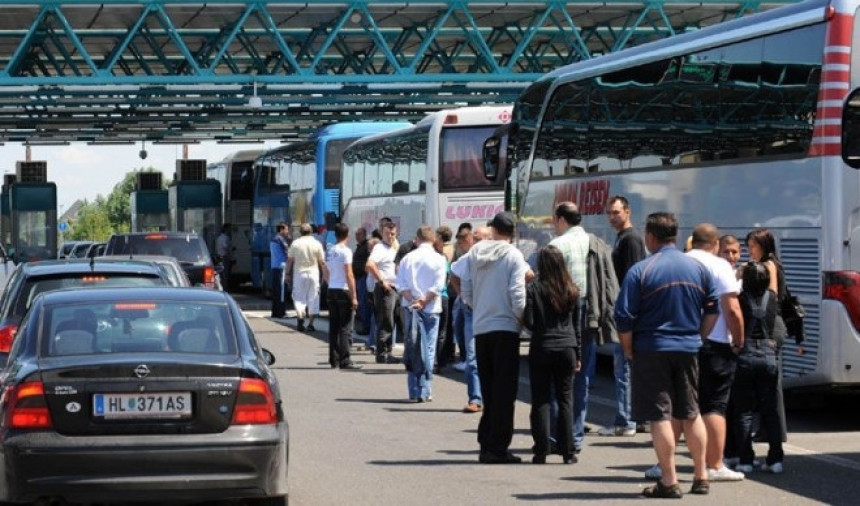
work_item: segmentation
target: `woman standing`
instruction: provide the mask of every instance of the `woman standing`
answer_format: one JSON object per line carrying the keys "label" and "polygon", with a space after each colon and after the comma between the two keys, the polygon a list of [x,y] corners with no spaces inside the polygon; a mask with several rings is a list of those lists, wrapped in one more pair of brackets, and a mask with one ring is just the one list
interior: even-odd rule
{"label": "woman standing", "polygon": [[[527,285],[524,324],[532,333],[529,354],[529,363],[532,405],[530,417],[534,449],[533,464],[544,464],[550,449],[550,395],[554,392],[559,407],[557,427],[571,427],[573,420],[572,394],[574,373],[580,369],[580,338],[576,323],[579,318],[578,300],[579,291],[569,274],[561,251],[552,245],[539,249],[537,261],[538,277]],[[566,464],[576,462],[570,430],[558,430],[558,447]]]}

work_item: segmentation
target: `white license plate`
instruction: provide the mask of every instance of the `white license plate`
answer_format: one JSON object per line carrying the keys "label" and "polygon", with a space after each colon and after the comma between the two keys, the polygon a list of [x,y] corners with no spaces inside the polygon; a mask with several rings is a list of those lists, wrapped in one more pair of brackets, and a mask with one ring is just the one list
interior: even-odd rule
{"label": "white license plate", "polygon": [[93,412],[95,416],[109,419],[183,418],[190,417],[192,413],[191,406],[192,397],[190,392],[178,392],[162,393],[149,392],[145,393],[121,394],[93,394]]}

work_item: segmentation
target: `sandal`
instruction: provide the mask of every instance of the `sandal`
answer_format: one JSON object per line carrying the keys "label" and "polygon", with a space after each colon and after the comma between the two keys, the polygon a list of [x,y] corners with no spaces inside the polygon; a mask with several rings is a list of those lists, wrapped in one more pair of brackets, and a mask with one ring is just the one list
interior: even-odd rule
{"label": "sandal", "polygon": [[663,498],[682,499],[682,494],[681,489],[677,483],[669,486],[664,485],[661,481],[657,481],[656,485],[644,488],[642,492],[642,495],[648,498]]}
{"label": "sandal", "polygon": [[709,493],[709,487],[710,483],[709,480],[703,479],[694,479],[690,492],[691,494],[706,495]]}

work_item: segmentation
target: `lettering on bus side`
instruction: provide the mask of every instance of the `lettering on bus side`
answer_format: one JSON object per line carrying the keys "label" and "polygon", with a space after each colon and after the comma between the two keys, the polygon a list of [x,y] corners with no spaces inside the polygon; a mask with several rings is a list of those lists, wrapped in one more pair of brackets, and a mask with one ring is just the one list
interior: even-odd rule
{"label": "lettering on bus side", "polygon": [[579,210],[582,215],[598,215],[604,213],[606,204],[609,198],[610,182],[607,180],[590,180],[562,183],[556,186],[553,206],[553,210],[558,203],[570,201],[577,204]]}
{"label": "lettering on bus side", "polygon": [[504,211],[504,204],[497,205],[493,204],[488,205],[482,204],[475,205],[448,205],[445,211],[445,218],[451,220],[485,219],[490,219],[500,212]]}

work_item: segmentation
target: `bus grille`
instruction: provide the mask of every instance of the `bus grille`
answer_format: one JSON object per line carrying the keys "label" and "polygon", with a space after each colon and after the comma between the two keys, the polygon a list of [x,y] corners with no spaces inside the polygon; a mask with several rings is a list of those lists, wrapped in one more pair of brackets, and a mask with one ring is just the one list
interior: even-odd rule
{"label": "bus grille", "polygon": [[791,339],[785,343],[782,354],[783,362],[783,377],[787,378],[803,376],[814,371],[816,366],[820,340],[820,323],[821,277],[818,239],[804,238],[782,238],[779,251],[786,275],[786,282],[792,294],[798,297],[806,310],[807,316],[804,321],[805,340],[802,346],[803,354],[797,353],[797,347]]}

